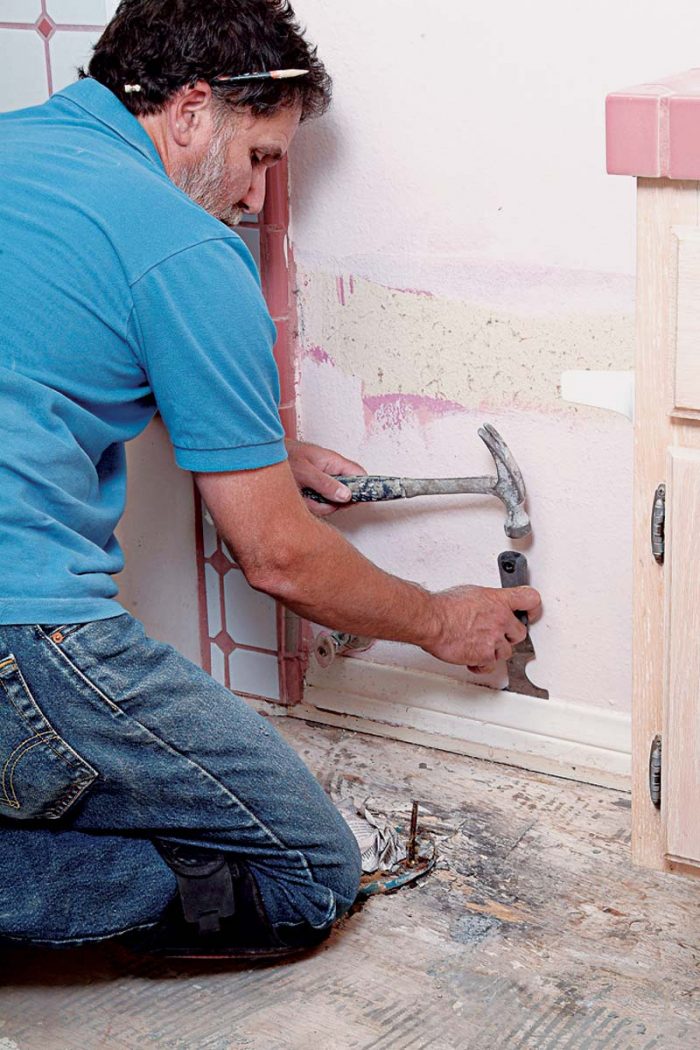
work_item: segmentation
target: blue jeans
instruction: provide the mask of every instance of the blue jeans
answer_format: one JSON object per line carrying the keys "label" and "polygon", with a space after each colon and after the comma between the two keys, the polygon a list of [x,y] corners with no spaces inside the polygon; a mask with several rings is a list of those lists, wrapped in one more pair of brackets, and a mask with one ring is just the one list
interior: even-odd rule
{"label": "blue jeans", "polygon": [[354,902],[360,877],[360,853],[349,829],[306,766],[266,720],[169,645],[148,638],[140,621],[125,613],[109,619],[70,625],[0,625],[0,937],[47,945],[67,945],[96,941],[155,924],[176,895],[176,878],[152,843],[155,837],[227,852],[253,875],[270,925],[280,937],[292,930],[296,939],[327,928]]}

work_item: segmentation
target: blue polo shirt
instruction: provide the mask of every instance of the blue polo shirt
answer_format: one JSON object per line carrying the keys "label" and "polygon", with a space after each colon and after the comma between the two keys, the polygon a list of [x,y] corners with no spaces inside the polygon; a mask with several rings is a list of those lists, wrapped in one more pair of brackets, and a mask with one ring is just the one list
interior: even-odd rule
{"label": "blue polo shirt", "polygon": [[283,460],[286,454],[278,411],[278,378],[272,352],[275,330],[261,294],[255,264],[239,236],[195,204],[169,180],[149,135],[112,93],[88,78],[53,96],[46,104],[0,116],[0,623],[82,622],[122,613],[113,576],[123,568],[123,555],[113,532],[125,507],[126,481],[124,443],[138,435],[159,409],[168,430],[179,466],[192,471],[234,471],[263,467]]}

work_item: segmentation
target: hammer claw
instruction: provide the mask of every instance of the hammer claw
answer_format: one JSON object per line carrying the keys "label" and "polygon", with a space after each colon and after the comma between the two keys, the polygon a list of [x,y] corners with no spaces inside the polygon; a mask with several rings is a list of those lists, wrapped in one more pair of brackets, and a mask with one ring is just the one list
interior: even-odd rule
{"label": "hammer claw", "polygon": [[510,538],[522,538],[531,532],[530,520],[524,506],[526,491],[522,474],[510,450],[498,432],[492,425],[487,423],[478,429],[478,434],[489,450],[496,464],[497,480],[493,492],[505,505],[507,512],[505,531]]}
{"label": "hammer claw", "polygon": [[493,457],[497,467],[498,478],[506,480],[512,485],[514,493],[518,496],[518,502],[524,502],[526,491],[522,474],[510,450],[496,429],[490,424],[486,423],[478,430],[478,434],[486,445]]}

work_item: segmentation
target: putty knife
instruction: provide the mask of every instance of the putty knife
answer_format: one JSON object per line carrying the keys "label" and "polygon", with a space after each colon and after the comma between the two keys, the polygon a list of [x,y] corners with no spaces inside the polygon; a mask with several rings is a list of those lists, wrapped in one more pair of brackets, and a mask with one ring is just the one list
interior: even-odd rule
{"label": "putty knife", "polygon": [[[534,647],[528,630],[527,638],[513,647],[513,654],[507,665],[509,679],[507,689],[508,691],[549,700],[549,691],[536,686],[528,678],[526,672],[526,664],[535,657]],[[502,588],[528,585],[528,572],[527,559],[521,552],[505,551],[498,556],[498,565]],[[528,614],[524,611],[516,611],[515,615],[527,628],[528,624]]]}

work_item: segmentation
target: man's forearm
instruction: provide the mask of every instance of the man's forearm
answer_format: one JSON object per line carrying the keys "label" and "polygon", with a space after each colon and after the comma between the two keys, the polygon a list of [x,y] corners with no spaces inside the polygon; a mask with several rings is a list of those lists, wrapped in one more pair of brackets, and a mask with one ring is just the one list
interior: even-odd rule
{"label": "man's forearm", "polygon": [[439,635],[439,615],[437,597],[418,585],[384,572],[362,555],[332,527],[309,515],[301,543],[291,545],[287,560],[249,567],[246,574],[253,586],[272,595],[301,616],[328,627],[370,637],[405,642],[421,646],[429,645]]}

